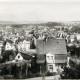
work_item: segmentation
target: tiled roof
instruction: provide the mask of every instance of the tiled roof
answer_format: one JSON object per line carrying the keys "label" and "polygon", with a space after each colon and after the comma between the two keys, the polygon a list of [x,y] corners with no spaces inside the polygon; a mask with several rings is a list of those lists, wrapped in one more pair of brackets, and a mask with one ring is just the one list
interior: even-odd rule
{"label": "tiled roof", "polygon": [[26,55],[28,54],[21,53],[21,57],[22,55],[23,59],[28,60],[32,58],[32,56],[30,55]]}
{"label": "tiled roof", "polygon": [[45,55],[41,54],[40,54],[36,56],[37,58],[36,62],[39,63],[45,63],[46,59]]}
{"label": "tiled roof", "polygon": [[19,53],[23,58],[25,60],[30,60],[35,54],[34,55],[22,53],[21,52]]}
{"label": "tiled roof", "polygon": [[55,60],[55,63],[66,63],[68,61],[66,60]]}
{"label": "tiled roof", "polygon": [[21,51],[18,51],[25,54],[33,55],[31,54],[36,54],[37,53],[36,49],[30,49],[26,51],[25,50]]}
{"label": "tiled roof", "polygon": [[60,39],[50,38],[52,39],[49,39],[46,41],[41,40],[37,40],[37,63],[44,63],[46,59],[45,58],[45,54],[49,53],[50,52],[53,54],[55,54],[55,63],[65,63],[67,60],[67,55],[66,44],[64,39]]}
{"label": "tiled roof", "polygon": [[37,63],[41,63],[39,64],[44,63],[45,63],[45,60],[37,60]]}
{"label": "tiled roof", "polygon": [[54,38],[50,39],[46,40],[48,41],[41,40],[37,40],[37,53],[40,54],[46,54],[50,52],[52,52],[54,54],[67,54],[66,45],[66,44],[64,39],[57,39]]}
{"label": "tiled roof", "polygon": [[67,55],[63,54],[56,54],[55,57],[55,63],[66,63],[67,61]]}

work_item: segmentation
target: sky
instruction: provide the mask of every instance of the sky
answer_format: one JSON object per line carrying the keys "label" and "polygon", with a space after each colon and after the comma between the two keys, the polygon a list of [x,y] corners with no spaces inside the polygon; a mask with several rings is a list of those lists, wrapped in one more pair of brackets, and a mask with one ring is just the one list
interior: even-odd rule
{"label": "sky", "polygon": [[0,21],[80,21],[80,2],[64,2],[66,1],[62,2],[50,1],[43,1],[45,2],[41,1],[37,2],[39,1],[27,1],[23,0],[25,1],[0,1]]}

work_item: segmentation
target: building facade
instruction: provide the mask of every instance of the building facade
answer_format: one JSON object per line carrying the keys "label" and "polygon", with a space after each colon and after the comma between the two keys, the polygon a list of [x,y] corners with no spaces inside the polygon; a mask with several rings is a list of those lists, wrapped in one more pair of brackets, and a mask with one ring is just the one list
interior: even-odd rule
{"label": "building facade", "polygon": [[[61,69],[62,66],[66,64],[64,63],[67,63],[67,53],[66,44],[64,39],[59,39],[51,38],[53,39],[41,40],[37,40],[37,55],[36,53],[37,57],[36,61],[39,66],[41,65],[45,65],[44,68],[45,66],[45,70],[43,71],[56,72]],[[40,67],[43,68],[43,67],[44,66]]]}

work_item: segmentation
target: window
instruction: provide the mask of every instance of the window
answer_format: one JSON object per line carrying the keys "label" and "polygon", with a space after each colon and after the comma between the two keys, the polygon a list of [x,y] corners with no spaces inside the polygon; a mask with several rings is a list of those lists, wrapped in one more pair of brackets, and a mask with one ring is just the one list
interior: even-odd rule
{"label": "window", "polygon": [[53,60],[53,56],[51,56],[51,60]]}
{"label": "window", "polygon": [[20,56],[17,57],[20,58]]}
{"label": "window", "polygon": [[47,56],[47,59],[50,60],[50,58],[51,57]]}
{"label": "window", "polygon": [[53,65],[49,65],[49,71],[52,72],[53,72]]}
{"label": "window", "polygon": [[49,69],[53,69],[53,65],[49,65]]}

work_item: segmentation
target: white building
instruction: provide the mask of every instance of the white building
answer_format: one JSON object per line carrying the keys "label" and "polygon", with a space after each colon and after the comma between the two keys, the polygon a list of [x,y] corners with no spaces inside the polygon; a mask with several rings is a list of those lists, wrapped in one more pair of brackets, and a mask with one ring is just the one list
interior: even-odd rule
{"label": "white building", "polygon": [[54,56],[51,52],[49,53],[47,53],[46,56],[47,67],[49,72],[56,72],[55,65],[55,56],[54,58],[55,54]]}
{"label": "white building", "polygon": [[13,41],[9,40],[6,40],[5,50],[14,50],[15,52],[16,49],[14,45]]}

